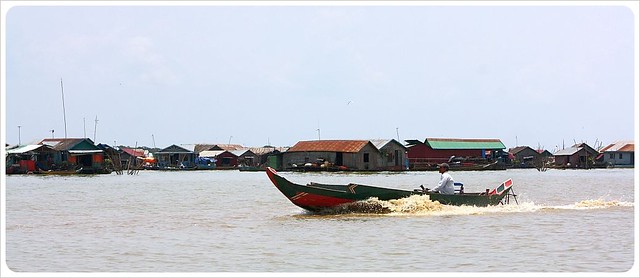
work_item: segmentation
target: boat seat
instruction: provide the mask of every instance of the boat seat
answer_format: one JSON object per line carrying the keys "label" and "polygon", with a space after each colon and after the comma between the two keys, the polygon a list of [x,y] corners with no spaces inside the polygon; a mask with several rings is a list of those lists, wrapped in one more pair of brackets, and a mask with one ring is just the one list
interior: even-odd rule
{"label": "boat seat", "polygon": [[464,187],[463,183],[458,182],[454,182],[454,194],[463,194],[464,192]]}

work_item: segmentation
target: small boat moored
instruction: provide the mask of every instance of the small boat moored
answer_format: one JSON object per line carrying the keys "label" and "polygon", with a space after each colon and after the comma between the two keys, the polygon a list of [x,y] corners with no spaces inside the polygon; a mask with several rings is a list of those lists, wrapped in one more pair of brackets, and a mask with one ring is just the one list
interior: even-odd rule
{"label": "small boat moored", "polygon": [[287,197],[293,204],[309,211],[316,212],[337,207],[342,205],[374,198],[384,201],[405,198],[414,195],[428,195],[431,201],[437,201],[444,205],[463,206],[461,205],[483,207],[509,203],[511,195],[517,203],[512,190],[513,181],[509,179],[492,190],[487,189],[485,192],[469,193],[460,190],[455,194],[442,194],[430,192],[426,189],[420,189],[408,190],[388,188],[352,183],[340,185],[316,183],[312,182],[305,185],[297,184],[293,183],[281,176],[272,167],[267,167],[266,172],[269,178],[279,191]]}

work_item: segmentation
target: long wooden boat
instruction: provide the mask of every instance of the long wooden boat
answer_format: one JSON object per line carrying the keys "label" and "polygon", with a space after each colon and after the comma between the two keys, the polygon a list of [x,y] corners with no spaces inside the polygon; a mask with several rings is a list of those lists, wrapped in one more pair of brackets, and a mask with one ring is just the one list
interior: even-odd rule
{"label": "long wooden boat", "polygon": [[353,183],[336,185],[332,184],[311,183],[304,185],[293,183],[281,176],[272,168],[268,167],[266,170],[267,175],[274,185],[295,205],[310,211],[320,211],[336,207],[341,205],[369,199],[374,197],[383,200],[401,199],[413,195],[429,195],[430,200],[440,202],[441,204],[459,206],[463,205],[483,207],[508,203],[509,199],[504,197],[513,196],[511,185],[513,184],[511,178],[492,190],[487,190],[484,192],[472,193],[440,194],[421,189],[408,190],[388,188]]}

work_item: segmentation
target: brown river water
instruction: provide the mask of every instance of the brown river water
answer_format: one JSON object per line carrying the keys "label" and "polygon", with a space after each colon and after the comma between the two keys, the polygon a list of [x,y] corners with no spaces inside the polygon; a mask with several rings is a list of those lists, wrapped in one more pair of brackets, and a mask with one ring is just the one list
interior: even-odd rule
{"label": "brown river water", "polygon": [[[472,192],[494,187],[509,178],[513,179],[518,204],[482,208],[442,206],[423,198],[414,197],[381,204],[391,209],[390,213],[346,213],[331,215],[313,215],[293,205],[272,185],[264,172],[215,171],[141,171],[138,175],[50,176],[26,175],[4,177],[2,184],[4,274],[30,276],[101,274],[105,276],[161,275],[166,274],[206,276],[225,275],[248,276],[332,274],[344,275],[382,273],[387,276],[503,274],[510,277],[528,273],[560,275],[570,273],[627,275],[638,270],[637,203],[638,186],[635,182],[635,169],[551,170],[541,173],[534,169],[512,169],[504,171],[452,172],[453,179],[465,183],[465,191]],[[366,173],[306,173],[280,172],[284,177],[295,183],[358,183],[406,189],[435,186],[439,178],[438,172]]]}

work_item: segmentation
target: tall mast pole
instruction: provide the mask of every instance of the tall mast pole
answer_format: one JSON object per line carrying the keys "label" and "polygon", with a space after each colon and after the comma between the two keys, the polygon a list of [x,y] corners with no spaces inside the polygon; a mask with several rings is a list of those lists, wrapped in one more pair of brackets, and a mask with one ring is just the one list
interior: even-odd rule
{"label": "tall mast pole", "polygon": [[94,131],[94,139],[93,137],[94,144],[96,141],[95,142],[96,138],[97,125],[98,121],[97,114],[95,118]]}
{"label": "tall mast pole", "polygon": [[66,115],[66,111],[65,106],[64,95],[63,82],[61,77],[61,85],[62,99],[63,111],[63,115],[65,131],[65,138],[67,138],[67,132]]}

